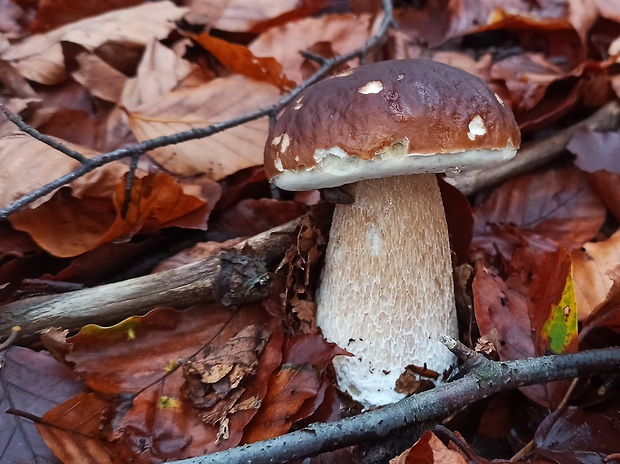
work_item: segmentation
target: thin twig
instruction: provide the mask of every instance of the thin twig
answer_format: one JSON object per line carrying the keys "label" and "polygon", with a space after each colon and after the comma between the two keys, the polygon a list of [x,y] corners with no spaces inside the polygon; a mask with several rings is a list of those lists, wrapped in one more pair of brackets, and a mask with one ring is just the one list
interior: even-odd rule
{"label": "thin twig", "polygon": [[[526,456],[534,450],[535,446],[535,441],[533,438],[516,453],[512,457],[509,462],[519,462]],[[567,405],[579,381],[579,378],[574,378],[568,388],[562,400],[556,409],[557,410],[564,409]]]}
{"label": "thin twig", "polygon": [[316,72],[274,105],[222,122],[201,128],[195,128],[176,134],[154,138],[85,160],[82,165],[66,175],[62,176],[13,202],[0,210],[0,219],[4,219],[14,212],[82,176],[106,164],[131,156],[138,156],[154,149],[211,136],[226,130],[266,116],[275,115],[283,108],[296,99],[299,94],[308,87],[319,81],[335,68],[353,59],[365,56],[368,51],[379,45],[385,37],[388,30],[396,24],[393,14],[393,7],[390,0],[382,0],[384,11],[384,16],[376,33],[362,47],[342,55],[326,60]]}
{"label": "thin twig", "polygon": [[345,447],[384,438],[396,430],[446,415],[474,402],[500,391],[565,379],[598,372],[606,372],[620,369],[620,348],[586,351],[576,354],[558,355],[504,362],[486,360],[479,369],[473,370],[463,378],[436,388],[407,398],[383,408],[331,423],[313,424],[303,429],[275,438],[199,457],[175,461],[176,464],[254,463],[252,464],[274,463],[313,456]]}
{"label": "thin twig", "polygon": [[21,327],[17,325],[16,325],[12,327],[11,332],[7,338],[4,342],[0,343],[0,351],[1,351],[9,347],[17,338],[17,336],[21,329]]}
{"label": "thin twig", "polygon": [[43,134],[33,127],[27,124],[20,116],[15,114],[11,111],[0,101],[0,109],[9,120],[21,130],[36,139],[42,142],[68,156],[83,164],[89,160],[82,154],[67,147],[50,136]]}

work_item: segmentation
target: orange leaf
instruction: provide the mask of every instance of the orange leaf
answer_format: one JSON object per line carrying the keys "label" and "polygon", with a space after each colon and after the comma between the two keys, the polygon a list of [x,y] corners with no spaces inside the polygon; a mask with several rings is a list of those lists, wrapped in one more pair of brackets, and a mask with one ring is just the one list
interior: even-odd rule
{"label": "orange leaf", "polygon": [[420,439],[409,449],[389,462],[392,464],[466,464],[468,461],[462,453],[450,449],[443,444],[439,438],[430,431],[426,431]]}
{"label": "orange leaf", "polygon": [[258,58],[245,46],[235,44],[212,36],[207,33],[202,33],[191,37],[201,45],[201,46],[210,52],[227,68],[236,73],[242,74],[256,80],[273,84],[283,91],[289,90],[295,87],[295,82],[288,79],[284,73],[281,65],[273,58]]}
{"label": "orange leaf", "polygon": [[107,403],[93,393],[81,393],[47,412],[42,418],[54,427],[37,424],[37,430],[56,456],[64,463],[104,464],[117,462],[114,458],[114,454],[109,448],[110,444],[104,441],[100,433],[101,421],[106,411]]}
{"label": "orange leaf", "polygon": [[283,365],[280,371],[272,376],[267,393],[258,412],[245,430],[244,441],[250,443],[270,438],[284,434],[289,430],[293,422],[292,418],[303,404],[305,400],[316,395],[320,385],[320,380],[312,366],[306,365],[299,366],[293,365]]}

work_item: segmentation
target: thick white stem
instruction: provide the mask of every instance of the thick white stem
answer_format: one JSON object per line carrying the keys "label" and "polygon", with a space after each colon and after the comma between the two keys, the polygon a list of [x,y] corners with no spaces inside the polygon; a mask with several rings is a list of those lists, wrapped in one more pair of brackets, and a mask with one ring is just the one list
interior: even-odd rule
{"label": "thick white stem", "polygon": [[317,322],[326,338],[353,353],[356,357],[338,357],[335,362],[339,386],[366,407],[388,404],[405,396],[394,391],[396,381],[407,365],[426,366],[441,373],[453,365],[456,359],[437,339],[442,334],[458,337],[454,299],[451,259],[448,234],[441,197],[434,173],[360,181],[346,190],[354,197],[354,203],[336,205],[317,301]]}

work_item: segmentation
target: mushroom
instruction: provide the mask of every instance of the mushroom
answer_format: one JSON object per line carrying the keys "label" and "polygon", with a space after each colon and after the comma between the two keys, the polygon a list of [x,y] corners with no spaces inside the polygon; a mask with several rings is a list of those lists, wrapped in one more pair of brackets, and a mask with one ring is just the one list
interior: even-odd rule
{"label": "mushroom", "polygon": [[396,381],[407,366],[413,364],[443,373],[454,365],[455,357],[437,340],[440,334],[458,337],[453,288],[451,256],[445,215],[435,173],[450,172],[454,175],[464,169],[481,168],[513,158],[520,143],[520,134],[512,112],[484,81],[462,70],[429,60],[416,59],[380,62],[352,69],[309,87],[281,114],[272,129],[265,148],[265,168],[268,178],[281,189],[298,191],[342,186],[353,202],[336,205],[317,296],[317,322],[325,337],[353,353],[355,357],[338,357],[334,361],[339,386],[366,407],[388,404],[406,396],[394,390]]}

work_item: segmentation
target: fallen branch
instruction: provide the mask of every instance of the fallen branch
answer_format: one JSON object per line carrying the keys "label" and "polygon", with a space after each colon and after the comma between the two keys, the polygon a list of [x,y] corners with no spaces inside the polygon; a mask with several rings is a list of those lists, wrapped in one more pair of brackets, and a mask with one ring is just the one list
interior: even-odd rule
{"label": "fallen branch", "polygon": [[586,351],[576,354],[548,356],[508,362],[495,362],[485,358],[453,339],[444,336],[443,342],[454,353],[466,358],[465,364],[470,368],[469,373],[462,378],[429,391],[412,396],[380,409],[332,423],[313,424],[301,430],[275,438],[208,455],[173,462],[177,464],[188,464],[249,463],[256,464],[281,462],[313,456],[326,452],[383,438],[396,430],[446,415],[474,402],[500,391],[565,379],[598,372],[620,370],[620,348]]}
{"label": "fallen branch", "polygon": [[[215,256],[171,270],[114,283],[58,295],[40,296],[16,301],[0,307],[0,334],[9,333],[13,326],[20,325],[19,339],[21,343],[29,341],[40,331],[53,326],[69,329],[77,329],[88,323],[113,324],[128,317],[145,313],[154,307],[165,306],[183,307],[202,302],[234,298],[226,292],[232,281],[248,288],[250,292],[241,297],[248,301],[264,298],[263,288],[267,278],[266,266],[278,264],[288,247],[294,242],[290,239],[299,225],[299,220],[294,220],[241,242],[230,250],[234,253]],[[246,265],[239,262],[245,259]],[[242,271],[235,276],[235,271]]]}
{"label": "fallen branch", "polygon": [[469,173],[464,173],[455,178],[445,178],[447,182],[453,185],[466,195],[472,194],[484,189],[501,183],[545,164],[564,152],[569,141],[578,130],[585,128],[596,131],[606,131],[616,129],[620,123],[620,103],[613,101],[602,107],[589,117],[545,139],[531,144],[520,150],[515,158],[501,165],[481,171],[477,171]]}

